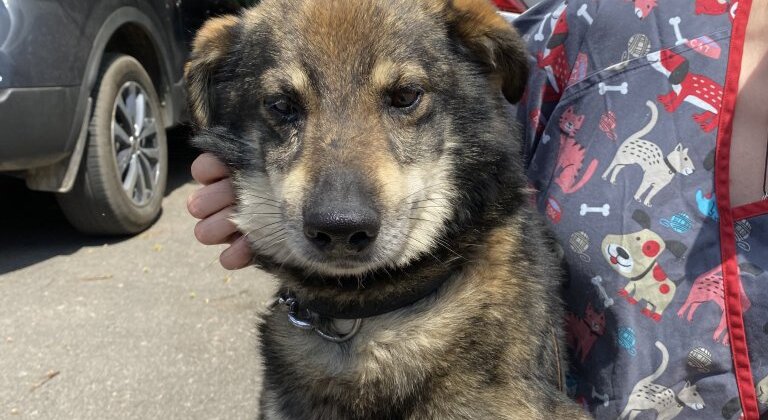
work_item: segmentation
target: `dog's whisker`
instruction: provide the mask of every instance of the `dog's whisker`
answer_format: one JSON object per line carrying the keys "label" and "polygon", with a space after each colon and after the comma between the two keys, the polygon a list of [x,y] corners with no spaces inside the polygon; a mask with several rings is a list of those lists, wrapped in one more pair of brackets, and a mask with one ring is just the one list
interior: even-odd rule
{"label": "dog's whisker", "polygon": [[281,223],[281,221],[277,221],[272,223],[271,223],[252,230],[243,235],[245,236],[243,237],[248,237],[252,234],[262,229]]}
{"label": "dog's whisker", "polygon": [[260,242],[266,241],[268,238],[272,238],[276,235],[278,235],[284,232],[285,232],[285,228],[281,228],[279,229],[262,237],[257,240]]}
{"label": "dog's whisker", "polygon": [[[466,260],[466,258],[451,248],[447,242],[443,239],[439,237],[434,237],[433,240],[441,247],[453,254],[457,257]],[[424,230],[423,228],[420,230]]]}
{"label": "dog's whisker", "polygon": [[433,198],[427,198],[419,200],[407,202],[406,204],[411,205],[417,204],[422,202],[440,200],[446,201],[450,203],[451,199],[444,197],[435,197]]}
{"label": "dog's whisker", "polygon": [[240,191],[239,190],[238,195],[251,197],[273,202],[278,204],[282,204],[280,201],[272,199],[259,195],[246,191]]}
{"label": "dog's whisker", "polygon": [[[287,257],[282,261],[278,269],[278,271],[282,271],[285,264],[288,261],[292,258],[294,257],[294,250],[289,248],[289,253]],[[288,238],[286,234],[286,237],[280,240],[279,242],[281,242]]]}
{"label": "dog's whisker", "polygon": [[439,208],[444,209],[447,207],[443,205],[434,205],[432,206],[423,206],[413,207],[412,210],[424,209],[431,208]]}
{"label": "dog's whisker", "polygon": [[[268,246],[261,248],[261,251],[267,251],[285,241],[286,241],[289,235],[285,233],[285,235],[275,238]],[[291,250],[290,252],[292,256],[293,251]],[[283,265],[284,264],[287,259],[283,261]],[[281,263],[281,267],[282,269],[282,265]]]}
{"label": "dog's whisker", "polygon": [[282,209],[282,206],[266,202],[262,202],[258,203],[248,203],[248,207],[268,206],[280,209]]}
{"label": "dog's whisker", "polygon": [[428,189],[448,184],[449,185],[451,184],[448,182],[439,182],[441,183],[432,184],[424,187],[409,194],[404,197],[403,197],[398,201],[402,202],[406,201],[409,197],[411,197]]}
{"label": "dog's whisker", "polygon": [[405,234],[405,237],[416,242],[420,244],[425,248],[424,252],[428,253],[431,256],[438,262],[445,267],[447,267],[445,262],[441,260],[436,256],[429,250],[430,247],[420,240],[408,234]]}

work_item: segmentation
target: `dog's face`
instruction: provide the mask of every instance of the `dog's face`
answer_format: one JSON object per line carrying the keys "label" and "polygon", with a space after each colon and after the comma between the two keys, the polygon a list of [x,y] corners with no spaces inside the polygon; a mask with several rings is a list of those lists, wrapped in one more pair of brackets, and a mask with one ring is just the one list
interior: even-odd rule
{"label": "dog's face", "polygon": [[658,257],[665,249],[665,242],[659,235],[648,229],[644,229],[634,233],[623,235],[607,235],[602,242],[602,252],[604,257],[611,267],[623,276],[627,278],[633,278],[638,276],[645,272],[654,264]]}
{"label": "dog's face", "polygon": [[486,0],[265,0],[240,16],[211,19],[199,32],[186,73],[194,118],[203,129],[196,143],[222,157],[232,168],[238,199],[237,225],[246,233],[258,258],[329,275],[357,275],[380,268],[402,266],[440,246],[447,231],[471,211],[466,202],[496,187],[476,184],[499,177],[496,167],[508,162],[514,150],[500,92],[511,102],[520,98],[526,77],[525,56],[517,35]]}

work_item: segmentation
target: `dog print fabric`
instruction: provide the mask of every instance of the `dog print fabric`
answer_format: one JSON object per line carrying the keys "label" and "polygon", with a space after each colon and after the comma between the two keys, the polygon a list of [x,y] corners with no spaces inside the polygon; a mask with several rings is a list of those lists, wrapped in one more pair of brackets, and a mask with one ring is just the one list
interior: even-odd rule
{"label": "dog print fabric", "polygon": [[[537,204],[559,239],[569,275],[566,292],[571,368],[565,385],[569,393],[598,419],[728,419],[768,417],[768,202],[752,205],[749,217],[731,219],[733,237],[721,237],[723,219],[719,213],[716,188],[717,144],[722,140],[719,125],[725,97],[732,46],[744,41],[733,36],[735,24],[748,16],[750,0],[637,0],[631,1],[545,0],[514,22],[528,44],[531,70],[528,89],[516,112],[524,131],[524,152],[531,186],[537,191]],[[739,253],[731,255],[739,271],[734,298],[741,302],[747,349],[734,350],[729,330],[730,320],[725,297],[722,248],[729,245]],[[744,413],[739,389],[750,389],[760,414]],[[737,374],[734,359],[748,357],[750,369]]]}

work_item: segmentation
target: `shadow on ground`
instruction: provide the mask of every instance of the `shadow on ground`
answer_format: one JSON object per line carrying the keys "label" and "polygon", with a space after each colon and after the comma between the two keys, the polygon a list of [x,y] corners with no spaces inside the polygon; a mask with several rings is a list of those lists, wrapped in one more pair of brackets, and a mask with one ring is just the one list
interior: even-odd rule
{"label": "shadow on ground", "polygon": [[[0,176],[0,194],[2,205],[0,205],[0,275],[7,273],[62,255],[70,255],[82,247],[119,243],[129,237],[95,237],[82,234],[70,226],[58,206],[54,194],[27,190],[22,180]],[[189,144],[190,130],[184,126],[169,131],[169,173],[166,192],[166,196],[188,182],[192,181],[189,168],[197,153]]]}

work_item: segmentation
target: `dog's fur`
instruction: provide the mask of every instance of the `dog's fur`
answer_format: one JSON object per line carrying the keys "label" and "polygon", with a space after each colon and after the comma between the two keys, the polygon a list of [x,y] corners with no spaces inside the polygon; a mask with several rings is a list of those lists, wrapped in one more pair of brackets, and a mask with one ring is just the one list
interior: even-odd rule
{"label": "dog's fur", "polygon": [[[300,301],[316,301],[336,309],[384,305],[435,279],[446,279],[436,291],[408,306],[364,319],[360,331],[349,341],[338,345],[290,324],[282,306],[268,312],[260,329],[266,371],[260,412],[264,419],[488,419],[589,418],[557,389],[563,378],[563,312],[558,295],[560,274],[551,243],[535,213],[528,206],[530,195],[523,178],[514,128],[510,125],[504,102],[520,99],[527,74],[524,49],[517,35],[486,0],[266,0],[238,16],[212,19],[198,33],[187,72],[192,113],[201,129],[194,143],[221,158],[231,168],[238,199],[237,224],[248,236],[258,265],[278,276],[282,289],[292,291]],[[334,198],[336,206],[350,190],[363,191],[381,218],[381,229],[369,252],[358,258],[336,259],[317,253],[302,232],[308,202]],[[424,94],[408,111],[388,105],[392,90],[416,85]],[[281,120],[270,107],[274,97],[290,99],[294,118]]]}

